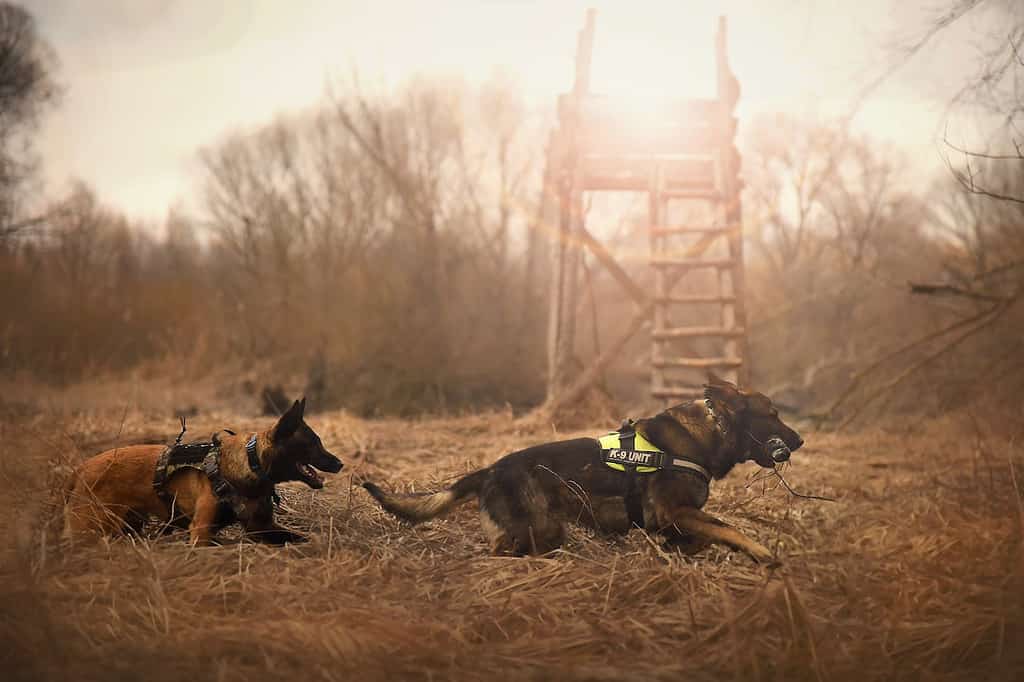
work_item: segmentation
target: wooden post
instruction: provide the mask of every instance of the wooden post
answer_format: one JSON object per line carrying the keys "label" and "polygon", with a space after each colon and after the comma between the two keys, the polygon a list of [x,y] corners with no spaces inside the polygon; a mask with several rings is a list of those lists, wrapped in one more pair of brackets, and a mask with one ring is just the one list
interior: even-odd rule
{"label": "wooden post", "polygon": [[[725,205],[725,225],[741,227],[728,235],[730,257],[737,262],[731,270],[729,278],[730,292],[735,299],[731,306],[723,306],[723,313],[730,307],[729,323],[746,331],[748,326],[746,317],[741,199],[740,194],[742,188],[739,179],[739,156],[735,146],[736,122],[734,115],[735,107],[739,97],[739,84],[728,63],[727,26],[726,17],[720,15],[715,44],[716,52],[717,97],[719,104],[719,161]],[[750,356],[746,333],[726,345],[743,361],[737,372],[737,384],[748,385],[750,376]]]}
{"label": "wooden post", "polygon": [[565,222],[562,216],[562,177],[564,158],[561,141],[557,133],[553,133],[549,141],[547,166],[549,175],[547,179],[549,186],[545,188],[553,194],[557,192],[558,204],[558,229],[554,244],[550,251],[551,258],[550,271],[550,295],[547,347],[548,374],[547,379],[547,394],[550,399],[558,374],[559,358],[558,351],[562,328],[562,312],[564,293],[566,236],[565,231]]}
{"label": "wooden post", "polygon": [[575,332],[578,270],[581,256],[580,243],[578,237],[583,225],[582,166],[580,159],[579,122],[582,103],[589,91],[590,73],[596,11],[591,9],[587,12],[585,25],[578,35],[575,80],[571,97],[563,99],[560,109],[560,127],[559,136],[563,147],[559,162],[559,193],[560,213],[558,241],[555,248],[548,344],[548,360],[549,364],[547,394],[549,402],[567,386],[574,374],[573,361],[575,345]]}
{"label": "wooden post", "polygon": [[[653,227],[666,224],[669,211],[662,211],[662,193],[664,182],[664,174],[661,164],[652,163],[649,181],[648,204],[649,257],[662,252],[666,240],[665,236],[656,232]],[[663,303],[669,292],[666,286],[666,270],[655,267],[653,275],[654,299],[652,332],[657,333],[663,331],[667,325],[666,307]],[[651,371],[651,389],[652,395],[664,388],[661,372]],[[652,363],[660,354],[662,349],[656,336],[652,336]]]}

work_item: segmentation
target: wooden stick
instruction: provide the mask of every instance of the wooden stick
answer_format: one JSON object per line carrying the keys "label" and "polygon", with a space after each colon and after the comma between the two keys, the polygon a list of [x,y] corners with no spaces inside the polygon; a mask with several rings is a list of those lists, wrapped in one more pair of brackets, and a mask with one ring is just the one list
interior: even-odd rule
{"label": "wooden stick", "polygon": [[936,295],[946,294],[964,297],[979,300],[998,302],[1006,301],[1005,297],[996,296],[972,291],[951,285],[947,284],[916,283],[912,282],[908,282],[911,293],[919,294]]}

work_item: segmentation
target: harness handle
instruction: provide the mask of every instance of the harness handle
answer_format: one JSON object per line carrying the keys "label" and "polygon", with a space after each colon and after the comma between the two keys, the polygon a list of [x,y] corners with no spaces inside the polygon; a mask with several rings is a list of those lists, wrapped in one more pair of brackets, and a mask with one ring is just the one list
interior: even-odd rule
{"label": "harness handle", "polygon": [[176,439],[174,445],[176,446],[181,444],[183,437],[187,430],[186,425],[186,419],[184,415],[181,415],[180,418],[181,430]]}

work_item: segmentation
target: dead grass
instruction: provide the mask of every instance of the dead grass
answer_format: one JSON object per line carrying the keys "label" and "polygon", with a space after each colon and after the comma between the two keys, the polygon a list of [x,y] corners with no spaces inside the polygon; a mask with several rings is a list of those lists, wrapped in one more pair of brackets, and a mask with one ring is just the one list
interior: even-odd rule
{"label": "dead grass", "polygon": [[[1020,501],[1009,472],[1013,461],[1019,481],[1024,462],[1019,449],[991,434],[976,440],[968,423],[954,418],[906,433],[874,431],[851,435],[809,434],[787,477],[799,490],[838,497],[837,504],[796,500],[782,492],[745,487],[745,467],[715,487],[709,509],[777,548],[785,563],[778,569],[760,568],[741,555],[713,547],[691,558],[666,553],[638,530],[624,538],[602,538],[575,529],[565,549],[548,558],[489,558],[471,504],[446,519],[409,529],[381,513],[352,479],[367,476],[409,489],[429,489],[518,447],[564,435],[499,414],[443,420],[365,422],[335,412],[310,419],[347,467],[319,494],[297,486],[284,490],[284,523],[311,533],[311,543],[279,549],[240,542],[228,532],[222,547],[190,550],[179,536],[68,548],[45,531],[51,488],[73,462],[115,441],[175,432],[171,419],[128,409],[13,416],[0,424],[0,475],[7,542],[0,567],[0,663],[7,679],[281,679],[624,680],[695,679],[934,680],[1021,679],[1024,612]],[[215,412],[193,420],[190,434],[197,437],[225,425],[256,428],[262,420]],[[615,424],[596,424],[589,434]]]}

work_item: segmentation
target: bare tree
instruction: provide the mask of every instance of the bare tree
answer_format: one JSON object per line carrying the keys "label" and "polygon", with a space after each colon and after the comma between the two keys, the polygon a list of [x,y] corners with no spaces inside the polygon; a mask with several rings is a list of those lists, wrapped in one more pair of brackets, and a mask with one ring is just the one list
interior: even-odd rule
{"label": "bare tree", "polygon": [[[930,368],[940,368],[930,388],[933,396],[947,392],[957,395],[962,405],[964,386],[982,386],[992,395],[1019,382],[1019,373],[1008,372],[1017,342],[1010,326],[1018,324],[1024,244],[1020,227],[1024,218],[1024,141],[1021,130],[1024,86],[1024,6],[1012,0],[952,0],[942,7],[904,51],[902,63],[968,15],[977,20],[974,26],[987,27],[987,35],[977,43],[978,65],[976,73],[964,83],[950,103],[949,114],[970,114],[986,131],[984,143],[959,143],[949,124],[943,138],[951,182],[938,184],[925,212],[940,237],[932,242],[941,254],[936,263],[945,271],[944,279],[910,283],[910,293],[929,296],[932,310],[956,316],[937,327],[933,319],[924,335],[915,329],[910,341],[892,345],[855,373],[828,412],[835,415],[841,406],[848,410],[843,424],[851,422],[870,404]],[[887,379],[873,389],[864,387],[871,380]],[[953,353],[966,346],[968,352]],[[887,370],[893,378],[881,376]]]}
{"label": "bare tree", "polygon": [[523,289],[518,233],[532,213],[527,200],[534,157],[523,142],[529,134],[524,105],[512,84],[500,82],[478,90],[459,82],[416,79],[395,91],[369,94],[352,83],[314,111],[286,118],[255,132],[234,136],[203,152],[205,219],[210,230],[213,261],[225,266],[217,282],[225,313],[235,320],[231,342],[241,357],[279,358],[296,348],[304,348],[318,376],[337,386],[347,385],[346,398],[373,406],[374,400],[400,410],[404,404],[443,406],[449,398],[464,400],[465,384],[485,382],[486,370],[500,373],[530,357],[523,349],[533,341],[540,349],[540,316],[529,321],[538,327],[510,332],[510,299]]}
{"label": "bare tree", "polygon": [[844,147],[843,132],[837,128],[807,123],[786,115],[779,114],[756,119],[753,123],[744,155],[744,174],[746,185],[746,209],[750,213],[751,239],[759,252],[779,276],[801,262],[818,257],[826,244],[815,235],[826,212],[826,189],[837,177],[837,166]]}
{"label": "bare tree", "polygon": [[982,14],[984,20],[979,23],[986,28],[983,37],[977,41],[977,67],[974,74],[960,87],[950,103],[949,113],[964,113],[981,117],[990,128],[985,145],[962,144],[952,141],[948,123],[943,138],[947,166],[961,188],[969,193],[1004,202],[1024,204],[1024,186],[999,184],[996,180],[1005,180],[1008,176],[998,170],[1003,165],[1024,166],[1024,42],[1024,6],[1013,0],[956,0],[937,14],[925,29],[923,42],[929,40],[970,14]]}
{"label": "bare tree", "polygon": [[[516,196],[525,176],[524,163],[515,161],[512,146],[521,122],[512,93],[496,88],[484,95],[480,126],[474,119],[473,94],[460,84],[414,81],[403,88],[397,97],[371,97],[354,85],[334,100],[337,119],[358,147],[365,161],[373,165],[388,188],[394,257],[404,262],[407,281],[416,294],[418,303],[401,322],[417,329],[419,349],[440,369],[439,376],[456,365],[453,354],[455,346],[466,342],[452,340],[453,319],[463,317],[466,311],[450,306],[451,283],[462,268],[482,268],[478,281],[491,293],[490,303],[498,310],[499,325],[503,319],[510,228]],[[462,258],[461,251],[472,248],[490,255],[492,262],[487,266],[475,258]],[[474,336],[484,331],[477,325],[467,324],[466,333]],[[476,234],[475,248],[469,246],[468,227]]]}
{"label": "bare tree", "polygon": [[39,34],[33,16],[20,6],[0,1],[0,240],[41,223],[41,217],[25,217],[22,213],[23,190],[35,171],[36,163],[32,148],[32,136],[45,109],[57,99],[58,90],[53,77],[56,62],[53,52]]}
{"label": "bare tree", "polygon": [[[997,201],[984,194],[963,191],[959,179],[951,178],[938,180],[934,188],[931,213],[934,225],[954,246],[945,258],[944,269],[947,280],[965,294],[972,295],[996,296],[1008,293],[1007,285],[1015,279],[1019,281],[1024,268],[1024,204],[1012,201]],[[1012,188],[1024,189],[1024,164],[1002,164],[990,160],[981,162],[991,187],[1001,188],[1007,193]]]}
{"label": "bare tree", "polygon": [[900,189],[898,185],[904,170],[897,152],[892,148],[865,137],[849,136],[843,148],[843,152],[834,165],[835,174],[822,190],[822,199],[827,215],[823,222],[829,232],[828,246],[835,251],[843,268],[873,272],[891,243],[894,232],[917,229],[922,217],[920,202],[910,193]]}
{"label": "bare tree", "polygon": [[[467,112],[471,119],[463,126],[456,157],[462,172],[459,190],[456,194],[464,205],[465,223],[473,227],[480,247],[491,259],[486,265],[492,277],[485,279],[502,328],[496,332],[504,335],[506,326],[516,323],[510,314],[512,298],[519,297],[522,311],[537,309],[537,302],[531,294],[531,280],[537,273],[536,262],[538,250],[537,236],[531,229],[536,191],[541,179],[535,175],[540,137],[531,125],[521,91],[513,80],[499,72],[468,98],[472,100]],[[507,280],[514,262],[513,252],[517,227],[529,232],[526,237],[524,290],[509,290]]]}

